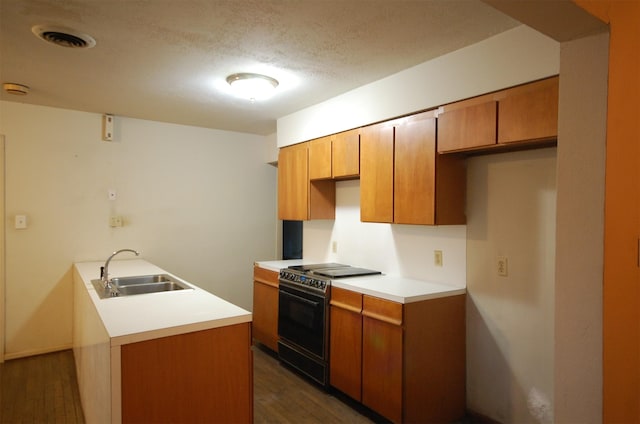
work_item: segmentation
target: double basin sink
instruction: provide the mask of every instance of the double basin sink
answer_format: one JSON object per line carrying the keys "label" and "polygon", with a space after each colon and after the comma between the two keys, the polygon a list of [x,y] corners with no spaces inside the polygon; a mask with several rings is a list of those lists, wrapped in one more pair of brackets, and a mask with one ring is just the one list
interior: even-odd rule
{"label": "double basin sink", "polygon": [[183,282],[167,274],[154,274],[150,275],[123,277],[117,277],[110,279],[111,288],[106,288],[102,279],[95,279],[91,281],[97,293],[101,299],[116,297],[180,290],[188,289],[193,290]]}

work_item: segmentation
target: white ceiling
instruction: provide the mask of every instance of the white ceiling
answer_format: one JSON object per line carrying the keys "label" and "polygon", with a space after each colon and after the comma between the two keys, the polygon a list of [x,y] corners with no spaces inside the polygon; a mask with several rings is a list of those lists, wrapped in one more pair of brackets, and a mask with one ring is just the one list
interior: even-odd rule
{"label": "white ceiling", "polygon": [[[276,119],[363,85],[517,26],[519,22],[477,0],[108,0],[0,0],[0,81],[28,85],[31,89],[27,96],[16,96],[1,92],[0,99],[92,112],[266,135],[276,131]],[[230,96],[224,81],[227,76],[239,72],[264,73],[281,81],[276,95],[267,101],[253,103]],[[98,44],[92,49],[72,49],[49,44],[32,35],[31,27],[44,24],[67,27],[92,36]]]}

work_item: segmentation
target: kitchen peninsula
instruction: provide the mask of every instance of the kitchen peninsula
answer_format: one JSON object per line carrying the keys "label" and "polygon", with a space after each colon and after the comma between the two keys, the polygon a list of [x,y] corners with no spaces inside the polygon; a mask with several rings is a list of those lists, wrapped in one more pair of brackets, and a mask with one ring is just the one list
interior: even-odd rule
{"label": "kitchen peninsula", "polygon": [[[102,262],[75,263],[73,269],[74,291],[74,353],[83,408],[87,422],[253,422],[252,392],[251,313],[187,282],[188,289],[147,294],[100,299],[90,280],[99,278]],[[110,277],[171,274],[143,259],[112,261],[109,270]]]}

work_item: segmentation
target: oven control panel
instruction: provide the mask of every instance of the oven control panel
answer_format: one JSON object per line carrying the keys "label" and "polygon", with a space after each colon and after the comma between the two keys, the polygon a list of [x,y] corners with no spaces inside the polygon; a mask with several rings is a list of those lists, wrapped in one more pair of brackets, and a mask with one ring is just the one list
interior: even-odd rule
{"label": "oven control panel", "polygon": [[282,280],[309,287],[323,291],[326,291],[327,286],[329,280],[308,275],[298,272],[287,269],[281,269],[279,277]]}

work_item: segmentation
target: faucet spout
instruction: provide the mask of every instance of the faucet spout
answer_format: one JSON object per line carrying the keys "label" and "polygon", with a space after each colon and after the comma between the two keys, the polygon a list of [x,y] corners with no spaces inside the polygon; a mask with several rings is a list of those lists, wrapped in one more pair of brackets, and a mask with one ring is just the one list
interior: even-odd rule
{"label": "faucet spout", "polygon": [[132,249],[120,249],[120,250],[113,252],[107,259],[105,263],[104,268],[102,279],[103,280],[105,289],[111,290],[111,286],[110,281],[108,274],[108,270],[109,264],[113,257],[120,253],[125,252],[131,252],[135,254],[137,256],[139,256],[140,252]]}

